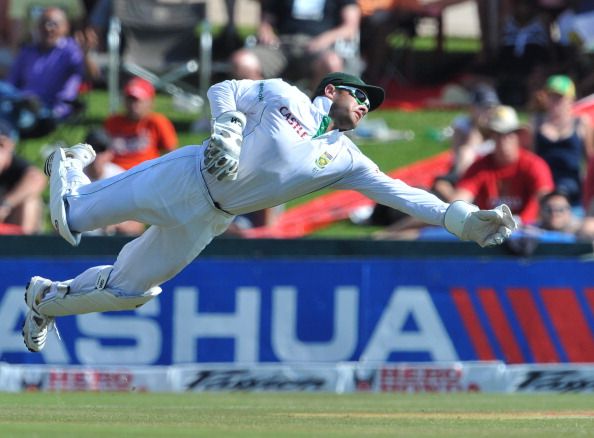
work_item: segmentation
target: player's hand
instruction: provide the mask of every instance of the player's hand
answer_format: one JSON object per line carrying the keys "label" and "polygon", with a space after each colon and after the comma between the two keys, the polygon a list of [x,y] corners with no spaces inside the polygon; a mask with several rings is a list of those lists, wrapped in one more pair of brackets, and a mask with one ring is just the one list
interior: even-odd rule
{"label": "player's hand", "polygon": [[220,115],[213,121],[211,138],[204,154],[204,165],[207,171],[216,177],[219,181],[236,179],[239,164],[239,160],[243,138],[243,133],[246,123],[246,118],[244,114],[238,111],[229,111]]}
{"label": "player's hand", "polygon": [[504,204],[497,207],[491,210],[480,210],[477,206],[461,201],[454,201],[446,211],[444,223],[447,230],[454,234],[462,240],[468,240],[476,242],[482,247],[497,245],[502,243],[511,236],[512,232],[518,227],[508,206]]}
{"label": "player's hand", "polygon": [[0,198],[0,223],[4,221],[10,214],[12,211],[13,205],[7,202],[8,201],[2,200]]}

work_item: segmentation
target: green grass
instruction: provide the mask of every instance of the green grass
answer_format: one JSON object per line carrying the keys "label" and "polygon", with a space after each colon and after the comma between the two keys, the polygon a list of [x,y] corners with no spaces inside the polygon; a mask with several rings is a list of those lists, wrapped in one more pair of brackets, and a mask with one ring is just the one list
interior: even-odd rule
{"label": "green grass", "polygon": [[[480,50],[480,40],[472,38],[458,37],[448,37],[444,39],[444,51],[451,53],[478,53]],[[437,39],[433,36],[421,36],[413,39],[412,44],[412,49],[415,51],[425,52],[435,50],[437,45]],[[401,34],[395,34],[390,37],[389,41],[392,46],[396,48],[400,48],[406,45],[407,41],[405,36]]]}
{"label": "green grass", "polygon": [[[78,123],[62,126],[52,133],[44,137],[35,139],[25,139],[20,142],[18,149],[23,156],[41,167],[43,163],[42,154],[42,148],[48,144],[57,143],[73,144],[83,141],[90,128],[102,126],[109,113],[109,99],[106,90],[95,90],[85,94],[82,98],[86,105],[86,111],[82,121]],[[207,132],[194,134],[190,132],[190,126],[198,116],[177,111],[173,106],[172,99],[166,95],[158,95],[156,99],[155,110],[166,114],[173,122],[177,129],[181,145],[201,143]]]}
{"label": "green grass", "polygon": [[244,393],[155,394],[145,393],[23,393],[19,394],[0,394],[0,434],[3,438],[56,437],[102,437],[307,437],[411,437],[418,438],[441,437],[463,438],[492,437],[590,437],[594,428],[594,412],[591,395],[581,394],[512,395],[496,394],[434,394],[426,395],[378,394]]}

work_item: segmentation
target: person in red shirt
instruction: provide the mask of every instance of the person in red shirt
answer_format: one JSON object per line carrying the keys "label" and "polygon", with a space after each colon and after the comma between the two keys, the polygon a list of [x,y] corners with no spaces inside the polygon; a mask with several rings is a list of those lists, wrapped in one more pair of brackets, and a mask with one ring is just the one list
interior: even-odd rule
{"label": "person in red shirt", "polygon": [[110,147],[114,153],[113,162],[123,168],[128,169],[144,161],[159,157],[163,153],[169,152],[178,146],[178,140],[176,131],[170,120],[164,115],[153,111],[153,106],[155,94],[155,89],[151,83],[141,78],[136,77],[130,80],[124,88],[124,109],[122,113],[109,116],[105,122],[105,129],[112,139]]}
{"label": "person in red shirt", "polygon": [[487,136],[493,139],[495,143],[495,148],[493,152],[475,161],[467,170],[457,184],[454,199],[459,199],[474,203],[481,208],[491,208],[504,203],[508,205],[514,215],[519,216],[523,223],[532,223],[538,218],[540,197],[554,189],[554,184],[550,169],[544,160],[522,146],[520,133],[521,129],[516,112],[511,106],[497,106],[488,116],[485,122]]}

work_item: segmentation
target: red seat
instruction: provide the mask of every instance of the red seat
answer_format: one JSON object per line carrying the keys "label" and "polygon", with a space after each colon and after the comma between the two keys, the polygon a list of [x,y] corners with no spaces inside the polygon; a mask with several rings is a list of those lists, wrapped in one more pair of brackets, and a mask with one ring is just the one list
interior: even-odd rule
{"label": "red seat", "polygon": [[4,223],[0,223],[0,235],[20,235],[24,234],[21,226],[12,224]]}

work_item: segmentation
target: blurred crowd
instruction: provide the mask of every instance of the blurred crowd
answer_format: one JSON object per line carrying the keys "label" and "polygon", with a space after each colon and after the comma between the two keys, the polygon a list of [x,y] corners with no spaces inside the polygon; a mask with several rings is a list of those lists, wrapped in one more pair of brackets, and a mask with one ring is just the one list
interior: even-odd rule
{"label": "blurred crowd", "polygon": [[[594,0],[476,0],[481,49],[460,82],[466,94],[466,111],[452,120],[452,163],[448,174],[436,175],[432,190],[445,201],[464,199],[486,209],[507,202],[529,236],[594,240],[594,136],[591,118],[576,111],[576,101],[594,94]],[[82,95],[92,88],[105,88],[110,74],[101,56],[107,54],[110,20],[116,13],[115,0],[0,0],[0,233],[47,233],[43,197],[47,195],[47,179],[36,165],[19,154],[19,143],[51,134],[86,111]],[[437,22],[436,47],[442,49],[442,19],[448,8],[471,0],[245,0],[257,5],[261,16],[256,28],[246,36],[235,26],[236,0],[223,1],[228,21],[215,36],[212,52],[215,68],[211,80],[284,78],[310,94],[324,74],[342,70],[362,77],[368,82],[382,85],[401,80],[405,65],[393,70],[393,62],[406,62],[393,43],[399,34],[410,40],[418,36],[420,22],[428,19]],[[104,179],[179,147],[177,128],[166,115],[154,111],[156,93],[167,91],[158,80],[119,73],[121,105],[98,126],[90,126],[83,139],[96,147],[97,161],[87,170],[91,180]],[[401,214],[384,214],[391,222],[375,236],[379,238],[408,239],[434,235],[434,231]],[[246,228],[273,224],[281,209],[272,209],[238,219],[228,232],[240,236]],[[95,232],[103,234],[138,234],[144,230],[144,224],[126,223]],[[142,0],[142,7],[158,6],[162,0]],[[371,225],[380,214],[370,214],[363,222]],[[414,87],[414,77],[406,77],[406,84]]]}

